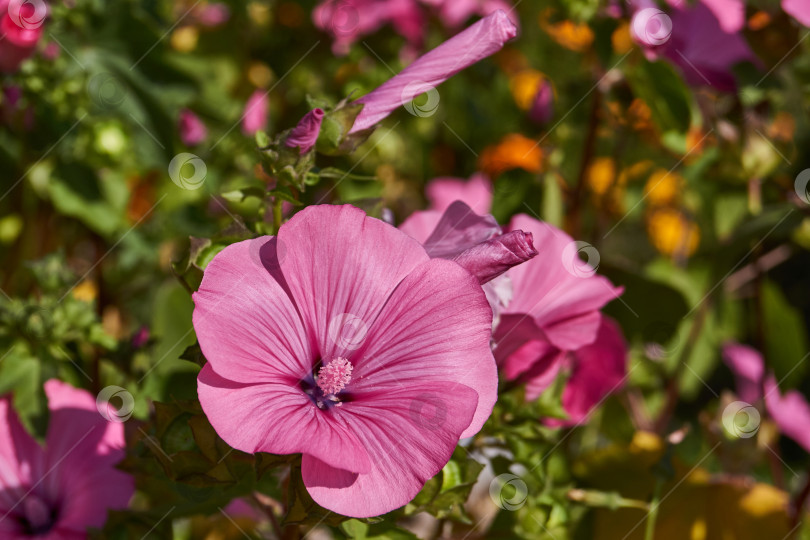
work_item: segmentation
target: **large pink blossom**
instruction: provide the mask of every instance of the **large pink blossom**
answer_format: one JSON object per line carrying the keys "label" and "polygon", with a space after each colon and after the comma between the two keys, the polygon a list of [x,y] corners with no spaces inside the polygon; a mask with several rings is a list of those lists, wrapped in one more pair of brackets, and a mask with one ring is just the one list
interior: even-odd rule
{"label": "large pink blossom", "polygon": [[499,10],[482,19],[416,60],[406,68],[376,89],[355,101],[364,106],[355,121],[350,133],[370,128],[386,117],[395,109],[424,93],[433,91],[438,85],[465,68],[493,54],[502,48],[505,43],[516,36],[517,29],[504,12]]}
{"label": "large pink blossom", "polygon": [[126,508],[134,490],[132,477],[116,469],[115,465],[124,457],[124,432],[122,423],[106,421],[97,411],[95,399],[88,393],[54,379],[44,383],[51,417],[44,447],[25,431],[14,411],[9,397],[0,398],[0,537],[7,539],[78,540],[86,537],[87,528],[104,526],[108,510]]}
{"label": "large pink blossom", "polygon": [[477,279],[457,264],[443,259],[431,259],[419,243],[397,229],[350,206],[313,206],[300,211],[281,227],[277,237],[265,237],[233,244],[218,254],[207,267],[199,290],[194,296],[193,322],[203,352],[208,361],[198,376],[198,393],[203,409],[219,435],[234,448],[247,452],[301,453],[303,480],[313,499],[326,508],[345,515],[360,517],[379,515],[406,504],[447,463],[459,439],[477,434],[491,412],[497,393],[496,365],[489,346],[491,313]]}
{"label": "large pink blossom", "polygon": [[[548,387],[567,365],[572,374],[564,395],[564,405],[573,423],[582,420],[590,407],[599,402],[608,390],[618,388],[618,382],[623,378],[626,362],[626,349],[618,327],[603,318],[599,310],[607,303],[621,294],[622,288],[613,286],[606,278],[596,275],[593,268],[579,259],[578,252],[583,246],[555,227],[525,215],[517,215],[505,231],[531,233],[538,256],[512,269],[484,288],[496,316],[494,336],[496,358],[506,377],[526,382],[526,397],[533,400]],[[429,210],[414,213],[401,225],[401,229],[419,241],[427,244],[438,227],[443,214],[438,209],[454,198],[478,207],[492,200],[492,186],[485,177],[476,176],[468,182],[444,178],[428,185],[426,192],[431,205]],[[594,378],[603,378],[604,386],[597,389],[591,382],[600,368],[604,371]],[[593,357],[604,357],[604,364],[593,370]],[[497,227],[493,219],[490,226]]]}
{"label": "large pink blossom", "polygon": [[795,441],[810,453],[810,405],[800,392],[792,390],[782,394],[775,376],[770,372],[766,373],[764,360],[759,351],[748,346],[730,342],[723,347],[722,357],[735,376],[738,396],[749,404],[754,404],[764,399],[765,408],[783,434]]}

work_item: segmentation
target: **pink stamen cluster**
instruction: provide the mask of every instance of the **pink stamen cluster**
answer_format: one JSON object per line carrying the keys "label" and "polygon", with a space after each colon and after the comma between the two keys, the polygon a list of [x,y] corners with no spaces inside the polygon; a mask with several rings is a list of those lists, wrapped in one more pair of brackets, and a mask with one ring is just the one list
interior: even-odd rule
{"label": "pink stamen cluster", "polygon": [[344,389],[351,380],[351,376],[353,367],[347,358],[338,357],[333,359],[327,364],[321,367],[318,374],[317,384],[324,394],[328,395],[337,393]]}

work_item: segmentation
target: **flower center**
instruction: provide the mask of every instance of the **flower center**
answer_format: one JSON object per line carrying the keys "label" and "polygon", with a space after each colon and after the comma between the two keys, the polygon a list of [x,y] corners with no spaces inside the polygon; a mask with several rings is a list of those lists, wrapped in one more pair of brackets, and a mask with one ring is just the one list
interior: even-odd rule
{"label": "flower center", "polygon": [[34,534],[39,534],[49,531],[53,524],[53,515],[51,510],[45,502],[40,498],[30,493],[23,501],[23,513],[26,524],[29,531]]}
{"label": "flower center", "polygon": [[335,394],[343,390],[351,380],[351,376],[353,367],[347,358],[338,357],[333,359],[327,364],[320,368],[317,379],[317,385],[325,395]]}

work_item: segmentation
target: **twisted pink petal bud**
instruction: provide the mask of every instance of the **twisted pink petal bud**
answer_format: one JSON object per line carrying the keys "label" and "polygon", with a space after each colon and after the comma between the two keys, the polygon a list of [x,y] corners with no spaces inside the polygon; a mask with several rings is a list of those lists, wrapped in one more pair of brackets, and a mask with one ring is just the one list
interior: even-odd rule
{"label": "twisted pink petal bud", "polygon": [[324,115],[324,110],[317,108],[307,113],[301,120],[296,127],[292,129],[285,142],[286,146],[291,148],[298,147],[301,154],[308,152],[316,143]]}
{"label": "twisted pink petal bud", "polygon": [[529,260],[539,254],[533,245],[532,234],[517,230],[510,232],[474,246],[453,257],[452,260],[459,264],[476,277],[481,285],[497,277],[513,267]]}
{"label": "twisted pink petal bud", "polygon": [[401,72],[376,89],[355,101],[365,106],[357,117],[350,133],[368,129],[389,115],[393,110],[432,89],[463,69],[493,54],[502,48],[505,43],[516,36],[518,30],[503,11],[498,10],[474,24],[416,60]]}

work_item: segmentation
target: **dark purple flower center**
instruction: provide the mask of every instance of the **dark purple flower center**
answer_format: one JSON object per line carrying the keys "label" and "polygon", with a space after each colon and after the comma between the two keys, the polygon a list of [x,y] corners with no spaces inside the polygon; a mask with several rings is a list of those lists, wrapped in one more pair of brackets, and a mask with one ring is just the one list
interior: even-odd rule
{"label": "dark purple flower center", "polygon": [[300,386],[303,392],[308,395],[313,402],[319,409],[328,410],[335,406],[341,406],[343,402],[347,401],[351,398],[345,390],[350,382],[353,369],[352,363],[348,359],[341,357],[337,357],[323,364],[318,371],[317,376],[311,375],[300,381]]}
{"label": "dark purple flower center", "polygon": [[18,518],[25,533],[32,536],[42,535],[50,531],[56,522],[57,514],[57,510],[48,505],[44,500],[33,494],[28,494],[21,503],[22,511]]}

